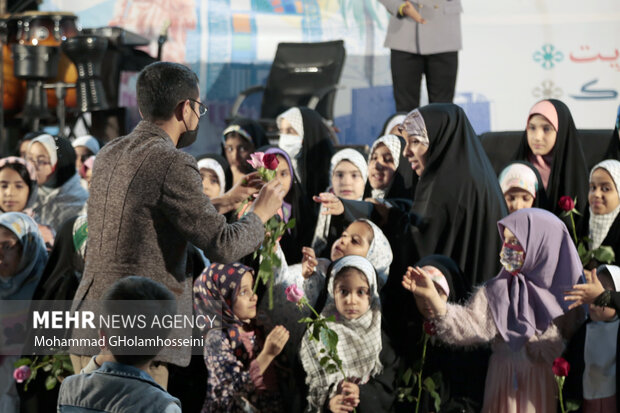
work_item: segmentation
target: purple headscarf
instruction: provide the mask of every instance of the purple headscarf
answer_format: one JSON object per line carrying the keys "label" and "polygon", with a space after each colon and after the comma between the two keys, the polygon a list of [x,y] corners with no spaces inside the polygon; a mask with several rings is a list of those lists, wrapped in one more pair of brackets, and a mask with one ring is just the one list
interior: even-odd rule
{"label": "purple headscarf", "polygon": [[517,210],[497,223],[502,241],[504,241],[504,228],[508,228],[515,236],[525,251],[524,263],[519,273],[513,275],[504,269],[494,278],[486,283],[488,301],[494,321],[503,339],[516,351],[536,333],[542,333],[547,329],[555,318],[565,313],[569,306],[563,299],[564,291],[570,290],[583,274],[583,268],[577,251],[564,223],[550,212],[536,208]]}
{"label": "purple headscarf", "polygon": [[[266,154],[272,154],[279,155],[285,158],[288,164],[289,171],[291,178],[291,182],[287,190],[287,194],[291,190],[295,177],[290,157],[286,152],[278,147],[272,147],[263,152]],[[283,201],[282,206],[283,216],[284,222],[288,222],[291,216],[292,212],[292,207],[290,203]]]}

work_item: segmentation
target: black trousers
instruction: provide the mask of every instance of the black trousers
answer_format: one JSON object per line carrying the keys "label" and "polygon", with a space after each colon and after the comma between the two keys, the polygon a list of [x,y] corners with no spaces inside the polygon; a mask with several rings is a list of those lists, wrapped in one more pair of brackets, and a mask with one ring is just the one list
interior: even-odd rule
{"label": "black trousers", "polygon": [[422,75],[425,74],[429,101],[431,103],[437,102],[448,103],[453,101],[455,89],[458,65],[458,51],[426,55],[415,54],[391,49],[391,69],[393,85],[393,91],[397,112],[408,112],[418,107],[420,103],[420,92]]}

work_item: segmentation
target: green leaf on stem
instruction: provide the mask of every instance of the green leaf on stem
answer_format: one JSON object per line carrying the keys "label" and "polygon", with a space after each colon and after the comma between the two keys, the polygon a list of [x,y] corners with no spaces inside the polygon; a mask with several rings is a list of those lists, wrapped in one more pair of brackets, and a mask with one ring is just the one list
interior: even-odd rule
{"label": "green leaf on stem", "polygon": [[45,381],[45,387],[47,390],[51,390],[57,385],[58,381],[56,377],[52,376],[48,376]]}
{"label": "green leaf on stem", "polygon": [[600,246],[600,247],[594,250],[593,253],[595,259],[600,262],[609,264],[615,261],[615,254],[612,248],[608,246]]}
{"label": "green leaf on stem", "polygon": [[565,411],[568,412],[574,411],[578,410],[581,406],[581,403],[575,400],[567,400],[566,403]]}
{"label": "green leaf on stem", "polygon": [[23,366],[29,366],[32,364],[32,360],[30,358],[24,357],[25,358],[21,358],[16,361],[13,366],[16,368]]}
{"label": "green leaf on stem", "polygon": [[[409,385],[409,383],[413,374],[413,370],[410,368],[408,368],[404,373],[402,377],[405,384],[405,385]],[[411,390],[410,388],[409,390]]]}

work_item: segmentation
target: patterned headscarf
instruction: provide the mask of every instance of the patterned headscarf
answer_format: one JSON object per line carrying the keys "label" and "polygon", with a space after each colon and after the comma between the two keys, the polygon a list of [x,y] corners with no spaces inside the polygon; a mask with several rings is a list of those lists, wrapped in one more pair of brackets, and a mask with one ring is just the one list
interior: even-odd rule
{"label": "patterned headscarf", "polygon": [[430,143],[429,140],[425,122],[419,110],[415,109],[408,114],[403,122],[403,125],[408,135],[416,136],[420,141],[424,145],[428,147]]}
{"label": "patterned headscarf", "polygon": [[[193,293],[194,312],[198,315],[216,315],[215,325],[221,323],[220,327],[225,330],[235,356],[245,364],[249,363],[249,355],[244,346],[241,336],[241,332],[245,327],[246,331],[254,328],[243,323],[233,312],[234,300],[240,287],[243,276],[247,273],[254,274],[251,268],[239,263],[227,264],[212,263],[194,282]],[[260,340],[256,340],[257,346]]]}
{"label": "patterned headscarf", "polygon": [[283,119],[287,120],[299,135],[302,140],[304,136],[303,118],[300,109],[297,107],[292,107],[281,114],[277,117],[276,122],[279,130],[281,127],[281,123]]}
{"label": "patterned headscarf", "polygon": [[[394,160],[395,170],[398,169],[399,163],[400,165],[401,142],[396,135],[385,135],[378,138],[373,144],[370,151],[369,164],[372,156],[378,145],[383,144],[388,148]],[[383,199],[385,195],[389,190],[393,182],[389,182],[391,183],[384,189],[372,189],[371,197],[377,199]]]}
{"label": "patterned headscarf", "polygon": [[6,300],[10,299],[15,300],[27,300],[31,299],[43,271],[47,258],[47,254],[44,242],[39,231],[38,226],[34,220],[25,214],[18,212],[8,212],[0,215],[0,225],[12,232],[17,237],[22,248],[22,255],[16,272],[10,279],[0,279],[0,299]]}
{"label": "patterned headscarf", "polygon": [[518,188],[526,191],[536,198],[538,187],[538,179],[535,172],[528,166],[522,163],[513,163],[505,168],[500,174],[499,179],[500,186],[504,194],[513,188]]}
{"label": "patterned headscarf", "polygon": [[226,183],[225,174],[224,170],[218,161],[212,158],[203,158],[197,162],[198,169],[208,169],[214,171],[217,177],[220,186],[220,190],[219,194],[220,196],[225,193]]}
{"label": "patterned headscarf", "polygon": [[25,208],[23,212],[30,215],[30,210],[36,201],[37,199],[37,187],[38,189],[36,170],[33,164],[21,158],[13,156],[10,156],[5,158],[0,159],[0,170],[8,165],[17,164],[23,165],[27,169],[29,178],[29,182],[25,182],[28,185],[29,191],[27,202]]}
{"label": "patterned headscarf", "polygon": [[[592,241],[591,249],[595,249],[600,247],[620,211],[620,203],[614,210],[606,214],[594,214],[590,206],[589,227],[589,236]],[[591,183],[593,174],[596,169],[604,169],[611,177],[618,193],[620,180],[620,161],[609,159],[598,163],[598,164],[593,167],[590,173],[589,180]]]}
{"label": "patterned headscarf", "polygon": [[388,240],[381,229],[374,223],[368,219],[359,219],[355,221],[365,222],[370,226],[373,232],[373,239],[370,245],[366,258],[373,266],[376,271],[378,282],[378,290],[381,290],[382,287],[386,282],[389,275],[389,271],[393,258],[392,250]]}
{"label": "patterned headscarf", "polygon": [[357,167],[361,174],[365,185],[368,177],[368,167],[367,162],[363,155],[359,151],[350,148],[346,148],[339,151],[332,156],[331,161],[329,176],[330,176],[330,182],[331,182],[333,175],[334,170],[340,162],[344,161],[348,161]]}
{"label": "patterned headscarf", "polygon": [[[382,366],[379,357],[382,348],[380,303],[379,299],[375,272],[369,261],[359,256],[347,256],[339,260],[333,267],[328,286],[329,297],[327,304],[321,313],[324,317],[336,316],[336,322],[328,322],[328,326],[338,334],[337,352],[342,361],[343,370],[350,380],[358,380],[362,384],[367,382],[369,378],[381,372]],[[300,357],[306,373],[306,382],[309,386],[308,399],[309,406],[313,410],[319,410],[327,398],[335,394],[338,383],[344,379],[340,372],[328,373],[321,366],[319,360],[324,356],[320,351],[323,347],[322,343],[310,339],[311,332],[307,330],[302,341],[300,353]],[[333,291],[333,281],[338,273],[347,267],[352,267],[361,271],[366,277],[369,285],[370,301],[370,308],[366,313],[354,320],[348,320],[340,316],[336,310]]]}

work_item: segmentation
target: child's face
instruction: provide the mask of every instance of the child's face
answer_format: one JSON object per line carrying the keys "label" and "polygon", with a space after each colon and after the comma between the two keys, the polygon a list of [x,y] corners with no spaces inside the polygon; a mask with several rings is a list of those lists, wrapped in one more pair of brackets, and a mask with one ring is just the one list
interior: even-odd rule
{"label": "child's face", "polygon": [[616,187],[612,178],[606,170],[598,167],[592,174],[592,176],[589,189],[588,200],[593,213],[597,215],[607,214],[613,211],[620,203],[620,199]]}
{"label": "child's face", "polygon": [[532,208],[534,201],[534,197],[527,191],[523,189],[519,188],[510,188],[504,195],[505,200],[510,214],[511,213],[517,210],[525,208]]}
{"label": "child's face", "polygon": [[339,273],[334,288],[334,297],[337,311],[348,320],[355,320],[367,312],[370,306],[370,298],[369,285],[365,275],[356,269],[348,268]]}
{"label": "child's face", "polygon": [[242,171],[251,171],[251,166],[246,162],[250,158],[250,154],[254,152],[255,149],[253,144],[249,142],[235,132],[230,132],[226,137],[224,147],[226,158],[231,167],[237,168]]}
{"label": "child's face", "polygon": [[15,234],[3,226],[0,226],[0,278],[8,279],[16,275],[21,260],[22,252],[22,246]]}
{"label": "child's face", "polygon": [[78,146],[74,148],[74,149],[76,157],[76,170],[79,172],[83,164],[89,157],[93,155],[93,154],[87,147],[83,146]]}
{"label": "child's face", "polygon": [[285,157],[281,155],[277,155],[278,165],[276,169],[276,178],[280,183],[287,191],[287,194],[290,189],[292,181],[292,177],[290,173],[289,165]]}
{"label": "child's face", "polygon": [[26,206],[29,194],[29,187],[17,171],[9,167],[5,167],[0,172],[0,206],[3,212],[20,212],[24,210]]}
{"label": "child's face", "polygon": [[379,143],[371,155],[368,167],[368,179],[372,188],[377,189],[386,189],[391,182],[396,170],[395,161],[390,151],[386,145]]}
{"label": "child's face", "polygon": [[251,319],[256,318],[257,295],[253,293],[253,277],[250,272],[246,272],[242,278],[240,287],[235,298],[232,310],[235,315],[242,321],[246,323],[249,323]]}
{"label": "child's face", "polygon": [[[616,315],[616,310],[612,308],[608,307],[600,307],[593,304],[589,305],[590,318],[594,321],[605,321],[605,322],[613,320]],[[608,276],[600,275],[599,279],[601,283],[606,290],[615,290],[614,284]]]}
{"label": "child's face", "polygon": [[360,170],[351,162],[343,160],[334,168],[332,179],[332,185],[335,195],[344,199],[355,200],[362,198],[365,184]]}
{"label": "child's face", "polygon": [[42,185],[48,181],[53,172],[50,156],[48,152],[45,147],[40,142],[35,142],[30,148],[28,154],[28,160],[35,166],[37,174],[37,181],[39,185]]}
{"label": "child's face", "polygon": [[215,172],[211,169],[201,168],[200,173],[202,180],[203,193],[211,199],[218,197],[220,193],[221,187],[217,176]]}
{"label": "child's face", "polygon": [[349,225],[340,238],[336,240],[332,246],[330,257],[332,261],[334,261],[348,255],[355,255],[365,257],[368,253],[373,237],[373,232],[368,223],[356,221]]}
{"label": "child's face", "polygon": [[527,139],[530,149],[534,155],[544,156],[550,153],[555,144],[557,136],[557,132],[554,127],[543,115],[535,114],[529,119],[527,130]]}

